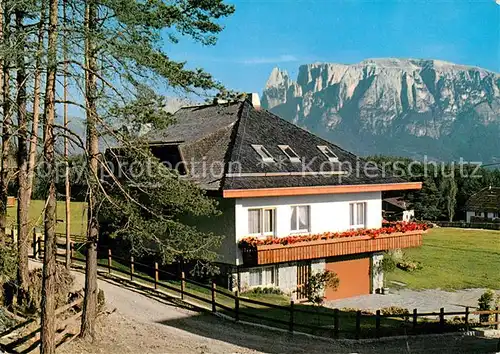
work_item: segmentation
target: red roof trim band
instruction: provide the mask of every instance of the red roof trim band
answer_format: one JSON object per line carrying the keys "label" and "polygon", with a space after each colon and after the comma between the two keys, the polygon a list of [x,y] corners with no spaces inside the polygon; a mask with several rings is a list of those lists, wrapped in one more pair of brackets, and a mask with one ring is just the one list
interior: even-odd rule
{"label": "red roof trim band", "polygon": [[407,182],[403,183],[375,184],[355,185],[333,186],[301,187],[266,188],[256,189],[248,189],[226,190],[223,191],[223,198],[241,198],[245,197],[250,198],[254,197],[277,196],[309,195],[330,194],[338,194],[353,193],[386,191],[407,190],[417,190],[422,188],[422,182]]}

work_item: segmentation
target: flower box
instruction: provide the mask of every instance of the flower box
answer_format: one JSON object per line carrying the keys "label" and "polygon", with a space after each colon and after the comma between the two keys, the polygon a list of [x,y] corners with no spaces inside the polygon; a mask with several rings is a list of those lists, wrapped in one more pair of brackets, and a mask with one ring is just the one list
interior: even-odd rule
{"label": "flower box", "polygon": [[347,237],[339,237],[327,239],[308,240],[285,244],[280,243],[253,245],[246,243],[240,244],[240,248],[243,256],[243,261],[245,265],[257,265],[306,260],[375,252],[385,251],[391,249],[415,247],[421,246],[422,242],[422,234],[426,231],[423,229],[417,229],[411,231],[390,233],[386,234],[379,234],[375,237],[372,235],[366,235]]}

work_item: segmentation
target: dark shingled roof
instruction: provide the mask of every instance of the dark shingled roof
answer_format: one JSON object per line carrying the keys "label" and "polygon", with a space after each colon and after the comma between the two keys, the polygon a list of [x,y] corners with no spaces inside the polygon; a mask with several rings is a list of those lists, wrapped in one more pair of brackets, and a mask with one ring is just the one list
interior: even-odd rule
{"label": "dark shingled roof", "polygon": [[[174,114],[175,123],[165,131],[156,132],[148,138],[154,144],[178,142],[181,155],[186,163],[191,178],[203,188],[210,190],[248,189],[265,188],[323,186],[399,183],[407,182],[399,178],[391,176],[384,176],[380,170],[349,152],[263,109],[256,109],[247,101],[233,103],[182,108]],[[224,173],[200,176],[190,166],[194,161],[197,165],[203,161],[208,167],[214,162],[224,167]],[[288,145],[300,156],[301,162],[291,162],[277,145]],[[264,163],[251,144],[264,146],[273,157],[274,161]],[[317,145],[327,145],[338,158],[339,162],[329,162],[328,158],[318,149]],[[312,175],[320,171],[334,171],[343,173],[324,175]],[[263,176],[264,173],[272,174],[281,173],[290,173],[283,176]],[[304,175],[297,175],[305,171]]]}
{"label": "dark shingled roof", "polygon": [[471,196],[467,202],[465,208],[467,211],[490,212],[500,212],[500,187],[487,187],[476,193]]}
{"label": "dark shingled roof", "polygon": [[392,197],[388,198],[384,198],[383,201],[396,207],[403,210],[407,210],[407,202],[401,197]]}
{"label": "dark shingled roof", "polygon": [[174,123],[167,129],[149,134],[148,138],[150,142],[191,142],[196,141],[206,136],[217,132],[221,129],[226,128],[234,124],[238,119],[238,113],[240,106],[238,102],[233,104],[197,106],[185,107],[180,109],[174,114],[173,119]]}

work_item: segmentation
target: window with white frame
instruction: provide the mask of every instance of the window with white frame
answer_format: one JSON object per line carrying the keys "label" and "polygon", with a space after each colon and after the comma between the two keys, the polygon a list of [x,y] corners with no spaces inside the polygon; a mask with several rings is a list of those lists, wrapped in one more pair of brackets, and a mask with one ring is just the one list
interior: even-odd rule
{"label": "window with white frame", "polygon": [[288,145],[278,145],[278,146],[289,159],[292,162],[300,162],[300,159],[297,153]]}
{"label": "window with white frame", "polygon": [[327,157],[330,162],[338,162],[338,158],[336,154],[327,146],[325,145],[318,145],[317,148]]}
{"label": "window with white frame", "polygon": [[302,206],[291,206],[291,221],[290,228],[292,232],[310,232],[310,205],[304,205]]}
{"label": "window with white frame", "polygon": [[365,228],[366,226],[366,203],[362,202],[357,202],[359,203],[350,203],[350,227],[353,228]]}
{"label": "window with white frame", "polygon": [[271,208],[261,208],[257,209],[248,209],[248,233],[251,235],[274,235],[275,225],[275,209]]}
{"label": "window with white frame", "polygon": [[263,145],[257,145],[251,144],[252,148],[258,153],[261,158],[263,162],[274,162],[274,160],[272,156],[268,151]]}
{"label": "window with white frame", "polygon": [[274,266],[269,266],[267,267],[254,268],[249,270],[249,286],[278,286],[278,267]]}
{"label": "window with white frame", "polygon": [[498,212],[494,212],[493,214],[493,218],[498,218],[499,217],[499,213]]}

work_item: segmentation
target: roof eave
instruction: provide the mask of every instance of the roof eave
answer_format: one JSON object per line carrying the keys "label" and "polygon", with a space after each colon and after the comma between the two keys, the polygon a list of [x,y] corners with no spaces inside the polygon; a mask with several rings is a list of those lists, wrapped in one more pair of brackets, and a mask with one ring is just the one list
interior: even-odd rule
{"label": "roof eave", "polygon": [[387,191],[408,190],[418,190],[422,188],[422,182],[404,182],[402,183],[370,184],[356,185],[325,186],[303,187],[260,188],[258,189],[229,189],[223,191],[223,198],[248,198],[272,196],[316,195],[325,194],[338,194]]}

